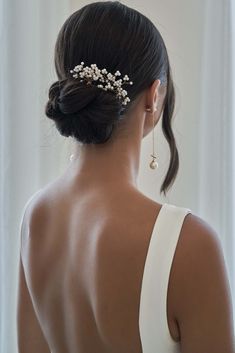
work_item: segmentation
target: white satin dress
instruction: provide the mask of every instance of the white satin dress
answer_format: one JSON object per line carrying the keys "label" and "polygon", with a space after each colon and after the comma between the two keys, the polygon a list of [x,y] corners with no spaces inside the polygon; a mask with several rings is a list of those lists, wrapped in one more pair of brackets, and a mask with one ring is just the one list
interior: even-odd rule
{"label": "white satin dress", "polygon": [[139,325],[143,353],[180,353],[180,348],[179,343],[174,341],[171,337],[167,321],[167,293],[170,271],[176,247],[185,216],[189,213],[192,213],[190,209],[173,205],[165,202],[162,206],[154,225],[145,262],[142,284],[140,304]]}

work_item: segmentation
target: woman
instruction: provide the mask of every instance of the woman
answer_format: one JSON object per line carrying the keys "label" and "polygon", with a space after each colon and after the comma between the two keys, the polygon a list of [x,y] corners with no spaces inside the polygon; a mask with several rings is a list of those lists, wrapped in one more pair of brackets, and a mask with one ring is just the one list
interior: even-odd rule
{"label": "woman", "polygon": [[[51,85],[45,111],[63,136],[72,136],[76,142],[76,151],[67,169],[62,176],[33,195],[24,208],[21,229],[21,252],[18,303],[18,344],[20,353],[125,353],[170,353],[174,352],[193,353],[234,353],[234,339],[231,295],[222,251],[218,236],[210,225],[186,208],[168,204],[159,204],[138,191],[137,182],[142,138],[150,132],[154,134],[154,127],[162,116],[162,127],[171,151],[170,164],[160,191],[165,193],[174,181],[178,170],[178,154],[171,126],[175,95],[167,51],[161,35],[151,21],[139,12],[116,1],[94,2],[75,12],[66,20],[59,33],[55,49],[55,64],[58,80]],[[154,168],[158,165],[153,149],[150,167]]]}

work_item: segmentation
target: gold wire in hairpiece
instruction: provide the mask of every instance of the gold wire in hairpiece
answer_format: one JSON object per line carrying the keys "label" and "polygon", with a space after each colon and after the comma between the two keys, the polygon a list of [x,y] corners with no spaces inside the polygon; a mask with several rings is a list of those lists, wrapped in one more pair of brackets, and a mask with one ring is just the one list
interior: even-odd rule
{"label": "gold wire in hairpiece", "polygon": [[123,78],[120,78],[116,80],[117,76],[121,77],[122,76],[119,70],[116,71],[115,74],[108,72],[106,68],[99,69],[96,64],[92,64],[84,67],[84,62],[82,61],[80,65],[76,65],[73,70],[70,70],[70,72],[75,79],[80,79],[78,80],[82,82],[85,80],[87,84],[100,83],[96,86],[99,88],[106,91],[113,91],[116,95],[122,101],[122,105],[126,106],[130,102],[130,98],[126,95],[128,94],[126,90],[121,87],[124,85],[133,85],[133,81],[130,81],[129,77],[126,73]]}

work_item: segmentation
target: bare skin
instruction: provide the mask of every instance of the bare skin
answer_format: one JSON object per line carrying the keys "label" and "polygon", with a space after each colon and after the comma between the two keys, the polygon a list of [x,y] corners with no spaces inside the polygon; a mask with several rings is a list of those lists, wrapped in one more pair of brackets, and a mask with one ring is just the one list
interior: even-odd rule
{"label": "bare skin", "polygon": [[[159,121],[165,92],[160,88],[158,79],[136,102],[131,111],[124,129],[118,131],[110,143],[98,146],[78,146],[75,158],[63,175],[54,182],[46,186],[32,201],[26,211],[22,229],[22,261],[20,269],[18,312],[18,331],[19,353],[95,353],[142,353],[138,323],[141,285],[145,260],[154,223],[162,205],[148,198],[138,190],[136,181],[138,175],[141,141],[151,130],[153,125]],[[231,303],[226,276],[213,230],[198,217],[188,214],[184,221],[172,266],[169,282],[167,302],[167,314],[169,329],[173,341],[181,341],[182,353],[235,353],[232,344]],[[223,338],[212,347],[215,337],[210,337],[200,330],[202,318],[193,312],[206,301],[207,297],[214,321],[207,319],[206,308],[203,312],[203,323],[211,325],[206,334],[218,334]],[[199,270],[206,273],[214,285],[207,288],[204,282],[203,292],[193,286],[195,277],[199,277]],[[153,113],[146,113],[145,106],[156,108],[157,103],[159,108]],[[219,312],[210,302],[214,302],[218,308],[218,297],[222,307]],[[208,255],[213,263],[213,269],[206,259]],[[34,309],[29,296],[29,291],[33,299]],[[196,247],[198,256],[192,256]],[[208,249],[208,254],[204,255],[203,248]],[[215,326],[215,320],[222,322]],[[203,264],[203,271],[198,263]],[[29,226],[29,234],[25,231]]]}

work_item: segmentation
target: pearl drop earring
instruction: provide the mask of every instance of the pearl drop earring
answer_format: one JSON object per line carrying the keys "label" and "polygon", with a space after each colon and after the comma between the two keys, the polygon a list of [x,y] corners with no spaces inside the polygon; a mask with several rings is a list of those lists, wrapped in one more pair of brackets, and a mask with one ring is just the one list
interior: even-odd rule
{"label": "pearl drop earring", "polygon": [[[153,148],[153,152],[150,156],[152,157],[152,160],[149,165],[151,169],[155,169],[158,168],[158,162],[156,160],[157,156],[156,158],[155,152],[154,139],[154,114],[153,117],[153,122],[152,137]],[[151,108],[146,108],[146,111],[152,113],[152,112]]]}

